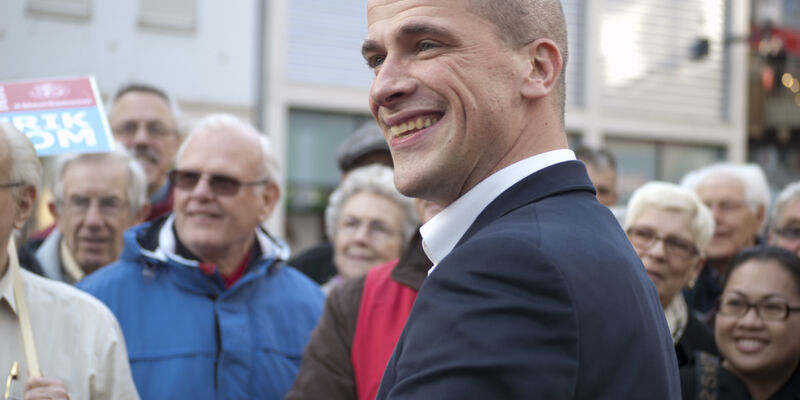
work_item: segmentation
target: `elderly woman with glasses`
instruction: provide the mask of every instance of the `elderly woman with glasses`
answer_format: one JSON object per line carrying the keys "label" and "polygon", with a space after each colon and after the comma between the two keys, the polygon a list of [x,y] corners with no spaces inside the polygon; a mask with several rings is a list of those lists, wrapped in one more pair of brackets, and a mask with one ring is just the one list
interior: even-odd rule
{"label": "elderly woman with glasses", "polygon": [[673,339],[679,366],[692,364],[694,351],[702,350],[714,354],[716,350],[711,333],[705,326],[690,313],[681,291],[683,287],[691,285],[704,264],[704,253],[714,231],[713,216],[696,194],[671,183],[652,182],[644,185],[635,191],[628,204],[624,227],[633,246],[640,258],[648,275],[656,287]]}
{"label": "elderly woman with glasses", "polygon": [[721,399],[799,399],[800,394],[800,258],[790,251],[776,247],[760,246],[746,249],[739,253],[734,260],[717,307],[715,330],[715,336],[722,358],[721,363],[716,357],[701,355],[694,368],[681,369],[683,399],[707,398],[711,392]]}
{"label": "elderly woman with glasses", "polygon": [[381,165],[371,165],[351,171],[337,189],[332,194],[325,212],[326,231],[334,246],[334,264],[338,273],[321,287],[326,294],[344,278],[363,276],[370,268],[378,266],[399,257],[406,243],[417,227],[417,223],[412,200],[398,192],[394,185],[392,169]]}

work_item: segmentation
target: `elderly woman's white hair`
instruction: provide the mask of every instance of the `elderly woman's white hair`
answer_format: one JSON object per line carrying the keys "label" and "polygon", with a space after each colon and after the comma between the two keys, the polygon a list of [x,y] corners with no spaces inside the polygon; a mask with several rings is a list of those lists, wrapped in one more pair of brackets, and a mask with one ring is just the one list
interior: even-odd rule
{"label": "elderly woman's white hair", "polygon": [[694,243],[699,253],[703,256],[713,234],[715,222],[712,215],[707,206],[703,203],[695,192],[671,183],[655,181],[644,184],[635,191],[629,201],[623,226],[626,231],[635,223],[644,210],[655,207],[663,210],[683,213],[691,219],[690,228]]}
{"label": "elderly woman's white hair", "polygon": [[268,137],[257,130],[254,126],[231,114],[221,113],[209,115],[202,119],[193,126],[190,132],[179,148],[176,155],[176,160],[180,160],[182,154],[187,146],[193,139],[196,133],[203,131],[218,131],[233,130],[243,132],[250,132],[258,135],[262,158],[262,171],[269,180],[280,188],[279,173],[279,165],[272,145]]}
{"label": "elderly woman's white hair", "polygon": [[333,242],[336,232],[337,222],[341,214],[342,207],[350,197],[361,192],[366,191],[381,195],[397,204],[405,213],[404,240],[405,244],[412,235],[417,227],[416,216],[412,199],[401,194],[394,186],[393,169],[380,165],[370,165],[352,170],[340,185],[331,195],[325,213],[326,232],[329,239]]}
{"label": "elderly woman's white hair", "polygon": [[56,205],[60,208],[64,195],[63,176],[70,164],[91,161],[120,160],[126,164],[129,176],[128,184],[126,189],[126,193],[131,215],[137,215],[144,205],[147,200],[147,177],[145,172],[138,160],[134,157],[119,143],[113,142],[112,147],[110,152],[102,153],[88,153],[82,154],[74,153],[63,155],[57,158],[53,176],[52,191]]}
{"label": "elderly woman's white hair", "polygon": [[[21,182],[25,185],[39,187],[42,179],[42,167],[34,147],[30,140],[26,136],[10,123],[5,121],[0,121],[0,131],[3,134],[4,140],[0,141],[0,144],[9,146],[10,162],[9,183]],[[19,198],[23,187],[13,187],[10,192],[15,198]]]}
{"label": "elderly woman's white hair", "polygon": [[762,168],[755,164],[717,163],[712,165],[690,172],[683,177],[680,184],[683,187],[695,191],[700,184],[707,178],[713,175],[723,175],[731,177],[738,180],[743,186],[745,193],[745,199],[752,213],[758,213],[758,208],[763,207],[765,214],[769,206],[770,195],[767,178]]}

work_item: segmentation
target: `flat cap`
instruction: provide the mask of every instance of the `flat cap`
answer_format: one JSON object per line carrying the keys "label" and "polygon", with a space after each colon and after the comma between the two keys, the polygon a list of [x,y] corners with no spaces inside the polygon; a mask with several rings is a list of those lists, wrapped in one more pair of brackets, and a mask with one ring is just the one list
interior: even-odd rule
{"label": "flat cap", "polygon": [[388,154],[389,148],[377,123],[372,120],[364,124],[346,139],[339,147],[337,153],[337,160],[341,171],[349,171],[355,165],[361,157],[376,151],[384,151]]}

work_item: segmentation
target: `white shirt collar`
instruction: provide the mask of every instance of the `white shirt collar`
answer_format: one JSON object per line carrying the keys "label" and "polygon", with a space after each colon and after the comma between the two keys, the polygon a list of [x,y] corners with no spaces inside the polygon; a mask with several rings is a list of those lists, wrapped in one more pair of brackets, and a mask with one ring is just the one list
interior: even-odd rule
{"label": "white shirt collar", "polygon": [[11,270],[11,266],[10,261],[4,275],[0,279],[0,302],[4,299],[9,305],[9,306],[16,315],[17,311],[16,300],[14,296],[13,287],[14,283],[13,274]]}
{"label": "white shirt collar", "polygon": [[478,216],[492,201],[509,188],[526,177],[544,168],[564,161],[575,160],[573,151],[566,149],[559,149],[539,154],[519,161],[496,172],[480,182],[420,228],[420,232],[423,238],[423,248],[429,259],[433,262],[433,266],[429,269],[428,275],[434,270],[439,262],[450,253]]}

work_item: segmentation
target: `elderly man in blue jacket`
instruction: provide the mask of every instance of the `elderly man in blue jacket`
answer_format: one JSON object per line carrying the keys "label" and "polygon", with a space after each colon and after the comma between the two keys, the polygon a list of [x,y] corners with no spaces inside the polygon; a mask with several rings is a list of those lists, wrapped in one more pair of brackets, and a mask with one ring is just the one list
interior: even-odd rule
{"label": "elderly man in blue jacket", "polygon": [[321,313],[323,296],[317,285],[283,262],[288,252],[285,245],[269,235],[260,225],[269,217],[279,197],[276,161],[269,142],[250,125],[228,115],[213,115],[201,121],[179,149],[176,169],[169,174],[175,189],[174,213],[126,231],[126,245],[118,261],[85,278],[78,286],[105,302],[118,318],[126,339],[135,383],[141,396],[148,399],[280,399],[288,391],[298,370],[302,351]]}

